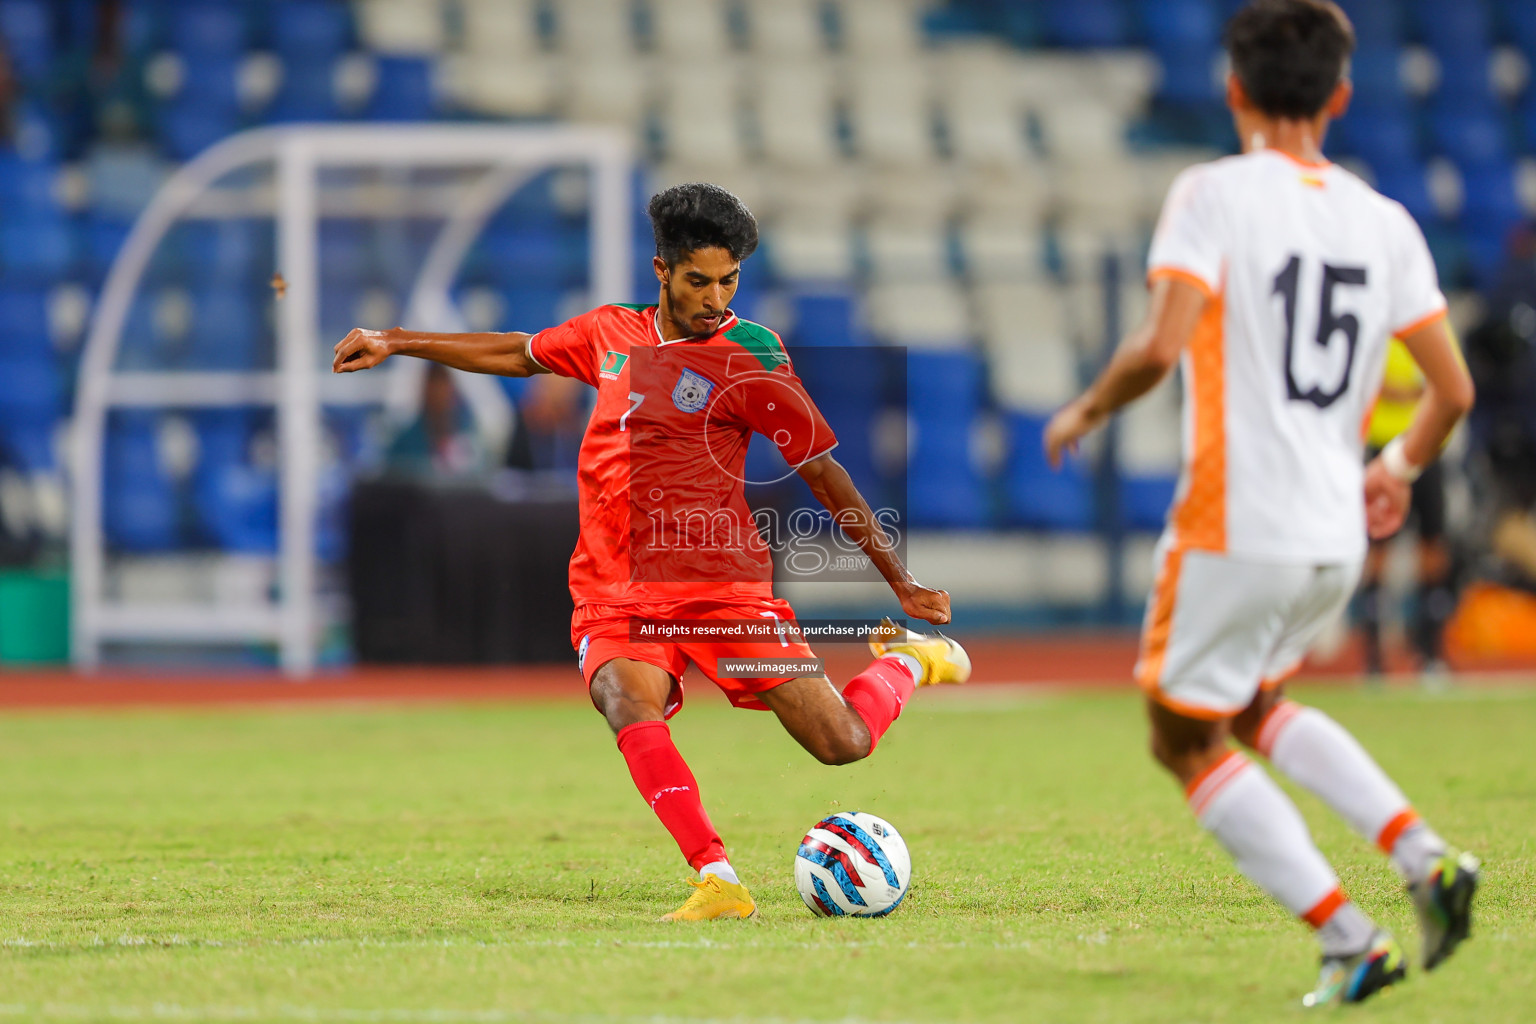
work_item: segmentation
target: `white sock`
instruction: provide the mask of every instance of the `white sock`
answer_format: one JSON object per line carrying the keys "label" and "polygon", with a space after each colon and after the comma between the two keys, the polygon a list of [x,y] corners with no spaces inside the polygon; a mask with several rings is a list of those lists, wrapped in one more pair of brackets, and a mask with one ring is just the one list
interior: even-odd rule
{"label": "white sock", "polygon": [[1410,883],[1422,880],[1445,849],[1444,841],[1422,822],[1401,791],[1348,731],[1320,710],[1282,700],[1261,723],[1255,747],[1282,773],[1320,798],[1360,835],[1378,845]]}
{"label": "white sock", "polygon": [[1375,933],[1375,926],[1352,901],[1345,901],[1315,931],[1324,956],[1350,956],[1360,952],[1370,945]]}
{"label": "white sock", "polygon": [[707,875],[712,874],[726,882],[734,884],[740,884],[740,880],[732,867],[727,861],[722,860],[704,864],[698,871],[700,879]]}
{"label": "white sock", "polygon": [[914,656],[898,652],[891,652],[880,656],[883,658],[897,660],[908,669],[915,682],[921,684],[924,679],[924,670],[921,662]]}
{"label": "white sock", "polygon": [[[1345,897],[1334,871],[1315,846],[1306,825],[1294,804],[1267,774],[1241,754],[1232,750],[1222,760],[1195,779],[1187,789],[1187,799],[1200,824],[1212,833],[1233,858],[1239,871],[1297,916],[1319,930],[1319,941],[1325,943],[1325,953],[1354,953],[1368,945],[1374,927]],[[1341,908],[1352,908],[1340,917]]]}

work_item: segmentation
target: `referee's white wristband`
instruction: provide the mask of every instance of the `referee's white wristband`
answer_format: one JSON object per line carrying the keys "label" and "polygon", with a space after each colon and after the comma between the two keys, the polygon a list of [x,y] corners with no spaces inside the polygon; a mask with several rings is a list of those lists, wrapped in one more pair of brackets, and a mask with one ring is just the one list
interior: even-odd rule
{"label": "referee's white wristband", "polygon": [[1422,473],[1425,467],[1415,465],[1406,457],[1403,438],[1399,436],[1391,440],[1381,451],[1380,456],[1385,470],[1395,478],[1408,483],[1414,483]]}

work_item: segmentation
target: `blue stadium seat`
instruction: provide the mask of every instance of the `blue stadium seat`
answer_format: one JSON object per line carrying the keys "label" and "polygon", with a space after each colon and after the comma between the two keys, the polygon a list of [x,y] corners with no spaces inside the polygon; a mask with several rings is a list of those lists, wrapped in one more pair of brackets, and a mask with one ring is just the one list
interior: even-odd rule
{"label": "blue stadium seat", "polygon": [[61,411],[61,382],[57,365],[50,352],[8,354],[0,358],[0,380],[5,383],[0,389],[0,430],[12,426],[40,425],[51,429]]}
{"label": "blue stadium seat", "polygon": [[1397,45],[1374,44],[1361,46],[1351,58],[1351,79],[1355,93],[1355,101],[1369,105],[1391,105],[1404,103],[1404,90],[1401,77],[1401,50]]}
{"label": "blue stadium seat", "polygon": [[196,422],[200,442],[200,458],[192,481],[192,502],[201,539],[229,551],[268,555],[277,549],[277,478],[273,468],[253,466],[248,459],[249,444],[256,428],[256,419],[249,411],[219,410],[199,413]]}
{"label": "blue stadium seat", "polygon": [[585,232],[569,228],[529,227],[490,229],[478,240],[471,264],[476,270],[502,283],[505,288],[564,288],[579,285],[586,278],[589,241]]}
{"label": "blue stadium seat", "polygon": [[48,301],[47,291],[41,287],[22,288],[7,284],[0,286],[0,327],[0,358],[51,353],[47,305]]}
{"label": "blue stadium seat", "polygon": [[1439,212],[1429,192],[1426,168],[1416,162],[1398,167],[1390,167],[1376,171],[1376,188],[1383,194],[1401,203],[1420,224],[1426,224],[1438,218]]}
{"label": "blue stadium seat", "polygon": [[1362,104],[1352,108],[1338,123],[1336,130],[1343,147],[1367,162],[1378,175],[1419,167],[1421,160],[1417,129],[1406,106],[1375,107]]}
{"label": "blue stadium seat", "polygon": [[377,86],[367,108],[367,117],[376,120],[411,121],[432,120],[437,110],[433,79],[433,63],[429,58],[397,56],[384,56],[377,59]]}
{"label": "blue stadium seat", "polygon": [[[342,561],[346,556],[348,516],[352,477],[348,469],[337,461],[322,466],[317,483],[317,513],[315,529],[315,549],[317,557],[322,563],[334,565]],[[275,499],[269,507],[275,520],[278,511]],[[275,549],[276,540],[274,531],[273,544]]]}
{"label": "blue stadium seat", "polygon": [[168,154],[178,159],[187,160],[240,128],[240,119],[236,111],[181,103],[170,104],[159,112],[159,135],[163,147]]}
{"label": "blue stadium seat", "polygon": [[187,352],[188,368],[203,370],[239,370],[258,368],[258,342],[262,332],[259,310],[247,289],[239,285],[217,285],[194,294],[192,323]]}
{"label": "blue stadium seat", "polygon": [[186,251],[189,275],[201,283],[265,283],[269,279],[272,263],[273,230],[270,223],[246,219],[220,219],[189,224],[186,239]]}
{"label": "blue stadium seat", "polygon": [[1210,49],[1219,45],[1222,23],[1221,14],[1212,0],[1136,0],[1143,30],[1152,48],[1160,53],[1171,50]]}
{"label": "blue stadium seat", "polygon": [[1515,175],[1512,165],[1491,163],[1463,168],[1463,187],[1465,201],[1460,218],[1469,260],[1475,281],[1482,286],[1490,285],[1499,266],[1503,263],[1509,233],[1524,217],[1515,189]]}
{"label": "blue stadium seat", "polygon": [[1429,47],[1439,55],[1460,54],[1487,50],[1492,34],[1489,12],[1483,0],[1413,0],[1412,6],[1418,34]]}
{"label": "blue stadium seat", "polygon": [[506,305],[506,329],[533,333],[561,322],[565,295],[563,290],[552,288],[517,287],[504,290],[503,295]]}
{"label": "blue stadium seat", "polygon": [[245,460],[257,423],[257,414],[249,410],[239,409],[214,409],[196,412],[193,417],[193,425],[198,437],[199,458],[203,465],[220,464]]}
{"label": "blue stadium seat", "polygon": [[1045,9],[1045,23],[1047,36],[1055,44],[1071,47],[1094,48],[1126,46],[1132,39],[1131,27],[1125,9],[1117,0],[1048,0]]}
{"label": "blue stadium seat", "polygon": [[1519,121],[1524,143],[1523,149],[1527,152],[1536,152],[1536,88],[1528,88],[1522,101],[1519,111]]}
{"label": "blue stadium seat", "polygon": [[192,480],[192,507],[197,515],[198,533],[202,539],[225,551],[237,551],[242,554],[273,554],[278,546],[278,482],[275,471],[241,462],[228,462],[199,469]]}
{"label": "blue stadium seat", "polygon": [[368,225],[360,221],[326,218],[321,221],[318,233],[319,261],[325,281],[356,282],[375,275],[379,270],[373,236]]}
{"label": "blue stadium seat", "polygon": [[1046,460],[1043,449],[1043,433],[1046,417],[1012,411],[1007,418],[1010,441],[1005,471],[1004,490],[1009,523],[1030,528],[1079,531],[1091,529],[1096,520],[1092,483],[1084,462],[1078,458],[1070,458],[1059,471],[1052,469]]}
{"label": "blue stadium seat", "polygon": [[790,295],[794,343],[798,346],[846,347],[867,345],[868,341],[859,322],[857,302],[855,297],[845,292],[801,292]]}
{"label": "blue stadium seat", "polygon": [[140,552],[163,551],[177,546],[180,538],[180,507],[176,490],[160,463],[157,440],[157,420],[155,414],[137,411],[116,413],[108,420],[104,456],[103,525],[109,543],[122,550]]}
{"label": "blue stadium seat", "polygon": [[1497,282],[1499,273],[1508,259],[1510,234],[1514,223],[1487,222],[1466,225],[1461,239],[1472,285],[1485,291]]}
{"label": "blue stadium seat", "polygon": [[924,387],[910,391],[908,405],[915,436],[909,459],[908,474],[910,481],[922,480],[922,487],[908,487],[908,515],[914,527],[980,527],[988,518],[985,488],[970,459],[971,436],[979,410],[982,381],[982,362],[970,353],[910,351],[906,354],[909,379],[923,381]]}
{"label": "blue stadium seat", "polygon": [[1432,141],[1436,149],[1460,165],[1475,166],[1506,163],[1510,157],[1504,118],[1495,109],[1447,104],[1438,101],[1430,106],[1427,120]]}
{"label": "blue stadium seat", "polygon": [[73,237],[68,224],[61,216],[32,220],[0,222],[0,275],[9,284],[49,284],[68,274],[73,264]]}
{"label": "blue stadium seat", "polygon": [[355,281],[339,281],[323,280],[320,287],[319,306],[319,328],[323,337],[339,340],[350,330],[357,325],[357,312],[363,296],[363,288]]}
{"label": "blue stadium seat", "polygon": [[25,473],[51,472],[58,467],[54,452],[54,422],[39,423],[22,423],[0,426],[0,459]]}
{"label": "blue stadium seat", "polygon": [[0,153],[0,212],[7,220],[20,219],[59,212],[60,208],[55,190],[60,170],[57,164],[44,160],[26,160],[11,152]]}
{"label": "blue stadium seat", "polygon": [[335,64],[331,58],[317,56],[306,60],[290,60],[285,63],[283,79],[277,93],[264,113],[265,120],[273,123],[324,122],[344,119],[348,115],[338,101],[334,83]]}
{"label": "blue stadium seat", "polygon": [[1469,52],[1446,54],[1440,58],[1440,76],[1434,99],[1434,105],[1448,110],[1458,108],[1472,111],[1497,110],[1503,102],[1495,89],[1490,69],[1493,59],[1491,51],[1485,48]]}
{"label": "blue stadium seat", "polygon": [[1119,496],[1122,520],[1126,529],[1148,531],[1160,531],[1164,525],[1175,495],[1177,480],[1176,475],[1158,476],[1124,475],[1119,479]]}
{"label": "blue stadium seat", "polygon": [[163,0],[121,0],[122,12],[120,26],[124,51],[135,56],[142,57],[166,46],[164,7]]}
{"label": "blue stadium seat", "polygon": [[1190,44],[1177,47],[1170,47],[1157,51],[1162,65],[1162,73],[1157,92],[1158,98],[1169,103],[1186,106],[1212,105],[1222,97],[1221,89],[1213,73],[1213,61],[1218,51],[1203,44]]}
{"label": "blue stadium seat", "polygon": [[[533,176],[510,196],[487,225],[488,229],[514,229],[537,225],[553,227],[567,220],[556,192],[558,171],[544,171]],[[643,235],[649,239],[651,232],[648,219],[644,216],[643,208],[650,196],[637,194],[633,198],[639,205],[636,224],[644,223]]]}
{"label": "blue stadium seat", "polygon": [[196,109],[223,112],[238,117],[241,104],[238,65],[221,58],[211,58],[197,55],[183,61],[183,75],[181,87],[177,93],[175,103]]}
{"label": "blue stadium seat", "polygon": [[327,436],[333,443],[341,461],[351,465],[364,456],[370,444],[370,410],[355,406],[328,407],[323,410],[324,426]]}
{"label": "blue stadium seat", "polygon": [[169,38],[173,47],[184,54],[232,60],[238,57],[246,46],[248,30],[244,12],[238,4],[208,2],[180,4],[167,22]]}
{"label": "blue stadium seat", "polygon": [[868,497],[875,494],[881,485],[875,467],[872,442],[874,421],[880,410],[883,387],[880,351],[872,348],[834,347],[796,347],[792,354],[794,369],[804,383],[806,390],[823,414],[837,441],[836,459],[847,468],[857,487]]}
{"label": "blue stadium seat", "polygon": [[1378,45],[1399,46],[1405,39],[1406,35],[1404,19],[1399,4],[1388,0],[1337,0],[1354,25],[1359,46]]}
{"label": "blue stadium seat", "polygon": [[80,224],[79,235],[85,269],[95,281],[103,280],[132,227],[131,222],[93,210]]}
{"label": "blue stadium seat", "polygon": [[1499,0],[1498,6],[1500,16],[1509,35],[1523,51],[1528,60],[1536,56],[1536,5],[1526,0]]}
{"label": "blue stadium seat", "polygon": [[280,0],[272,5],[268,16],[273,49],[284,61],[285,71],[292,73],[295,65],[316,62],[329,62],[346,51],[353,42],[353,25],[350,7],[339,0]]}
{"label": "blue stadium seat", "polygon": [[34,81],[48,75],[55,66],[55,28],[48,4],[42,0],[0,0],[0,40],[17,75],[23,80]]}

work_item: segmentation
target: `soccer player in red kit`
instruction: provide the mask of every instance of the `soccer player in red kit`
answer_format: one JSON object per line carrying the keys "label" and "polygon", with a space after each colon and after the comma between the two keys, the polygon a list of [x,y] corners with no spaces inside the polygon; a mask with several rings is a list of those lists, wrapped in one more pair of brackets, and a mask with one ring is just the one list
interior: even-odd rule
{"label": "soccer player in red kit", "polygon": [[[810,658],[812,651],[793,627],[794,611],[772,593],[772,560],[745,500],[743,466],[752,433],[766,435],[892,587],[905,614],[937,625],[950,621],[949,595],[917,584],[846,471],[830,454],[837,441],[795,373],[777,334],[730,311],[742,264],[758,245],[756,220],[735,195],[710,184],[686,184],[656,194],[648,206],[656,240],[659,301],[648,305],[607,304],[538,334],[353,330],[335,349],[334,372],[367,369],[396,354],[417,356],[463,370],[513,376],[552,372],[598,389],[579,457],[580,538],[570,566],[573,642],[593,703],[608,721],[638,789],[698,874],[694,893],[668,920],[744,919],[757,913],[702,805],[696,781],[671,739],[667,720],[682,704],[681,676],[691,661],[738,706],[771,710],[795,739],[823,764],[845,764],[868,757],[917,685],[963,682],[970,674],[969,656],[949,638],[900,630],[870,641],[876,659],[839,693],[823,674],[737,678],[721,675],[717,662],[732,659]],[[682,636],[647,636],[646,623],[691,629]],[[763,640],[738,624],[774,622],[776,626]],[[729,636],[709,638],[713,622]]]}

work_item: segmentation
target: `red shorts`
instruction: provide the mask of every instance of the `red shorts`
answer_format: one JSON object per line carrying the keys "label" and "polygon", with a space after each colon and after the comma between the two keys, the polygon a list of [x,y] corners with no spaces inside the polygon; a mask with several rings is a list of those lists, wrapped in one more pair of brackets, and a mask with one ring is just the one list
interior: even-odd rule
{"label": "red shorts", "polygon": [[795,677],[721,678],[716,673],[718,658],[811,658],[816,656],[805,641],[789,636],[765,641],[730,640],[637,642],[631,638],[631,619],[756,621],[768,618],[791,622],[795,617],[791,606],[783,600],[771,597],[723,603],[714,601],[683,601],[660,606],[609,606],[589,604],[576,607],[572,620],[572,642],[579,655],[579,668],[589,688],[597,669],[614,658],[627,658],[662,668],[673,677],[674,685],[664,714],[669,718],[683,705],[682,676],[690,661],[725,693],[734,706],[767,710],[757,695]]}

